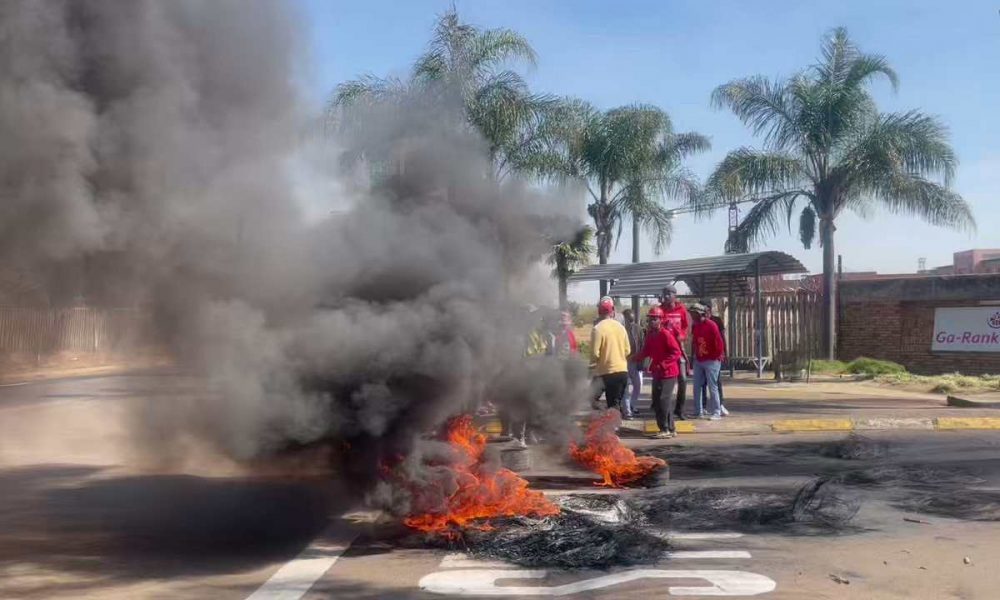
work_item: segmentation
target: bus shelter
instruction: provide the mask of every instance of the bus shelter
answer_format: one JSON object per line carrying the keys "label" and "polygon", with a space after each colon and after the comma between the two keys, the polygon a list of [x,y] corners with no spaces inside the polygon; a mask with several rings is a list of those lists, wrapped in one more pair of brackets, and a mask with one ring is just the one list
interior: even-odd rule
{"label": "bus shelter", "polygon": [[[753,298],[755,310],[754,322],[755,356],[751,357],[760,378],[770,357],[764,355],[764,339],[765,317],[763,311],[761,278],[808,272],[804,265],[791,255],[777,251],[767,251],[667,261],[595,265],[587,266],[570,276],[569,282],[592,281],[608,281],[610,285],[609,295],[616,297],[658,297],[665,284],[683,282],[696,298],[727,298],[727,311],[731,312],[736,296]],[[734,321],[730,313],[725,317],[729,325],[726,335],[731,335]],[[730,372],[733,367],[730,361]]]}

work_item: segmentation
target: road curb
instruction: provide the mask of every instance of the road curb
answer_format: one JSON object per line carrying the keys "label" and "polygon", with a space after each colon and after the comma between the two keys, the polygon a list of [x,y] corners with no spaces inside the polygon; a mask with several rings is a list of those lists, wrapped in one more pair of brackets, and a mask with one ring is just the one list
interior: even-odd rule
{"label": "road curb", "polygon": [[771,424],[771,429],[775,432],[826,431],[849,431],[854,429],[854,424],[851,419],[786,419],[776,421]]}
{"label": "road curb", "polygon": [[947,396],[947,406],[966,408],[1000,408],[1000,401],[994,393],[988,400],[973,398],[969,398],[951,395]]}
{"label": "road curb", "polygon": [[907,418],[885,417],[875,417],[877,418],[857,419],[853,420],[855,430],[889,430],[898,429],[921,430],[932,430],[935,428],[934,419],[930,418]]}
{"label": "road curb", "polygon": [[[772,422],[742,421],[736,417],[707,423],[678,420],[675,425],[677,433],[688,434],[743,434],[854,431],[919,430],[925,431],[990,430],[1000,430],[1000,417],[948,417],[926,418],[894,417],[803,419],[780,419]],[[656,421],[651,419],[622,421],[621,428],[645,434],[653,434],[659,431]],[[500,434],[501,428],[498,420],[488,420],[482,429],[488,434]],[[582,428],[586,426],[586,420],[578,420],[578,425]]]}
{"label": "road curb", "polygon": [[1000,418],[994,417],[939,417],[935,419],[935,428],[941,430],[966,430],[970,429],[987,430],[1000,430]]}

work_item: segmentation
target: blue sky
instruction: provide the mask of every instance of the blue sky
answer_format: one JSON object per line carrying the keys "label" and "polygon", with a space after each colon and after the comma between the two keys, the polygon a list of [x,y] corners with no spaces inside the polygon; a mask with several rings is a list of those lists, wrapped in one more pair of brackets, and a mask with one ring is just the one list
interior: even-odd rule
{"label": "blue sky", "polygon": [[[973,207],[979,228],[971,234],[930,227],[913,218],[878,214],[867,220],[848,214],[838,221],[837,244],[847,270],[914,272],[919,257],[926,257],[929,266],[950,264],[952,252],[970,248],[1000,247],[998,190],[1000,186],[1000,2],[883,1],[859,0],[819,3],[784,0],[725,1],[469,0],[454,2],[463,20],[485,27],[511,27],[526,36],[539,54],[538,66],[527,71],[534,90],[583,98],[604,109],[640,101],[668,110],[678,131],[695,130],[711,137],[713,150],[689,161],[688,167],[704,178],[729,149],[758,144],[732,114],[709,107],[710,91],[727,80],[750,75],[785,76],[814,62],[822,35],[842,24],[864,51],[885,54],[900,76],[901,86],[895,95],[886,83],[877,83],[873,89],[883,111],[917,109],[939,116],[949,127],[961,162],[955,187]],[[312,62],[305,77],[310,95],[319,102],[340,82],[363,73],[403,75],[426,44],[436,17],[452,5],[451,0],[297,0],[308,25]],[[724,210],[711,220],[694,221],[690,216],[677,217],[673,242],[659,257],[666,259],[720,254],[727,233]],[[792,253],[814,272],[821,268],[821,250],[804,250],[794,234],[781,231],[765,247]],[[631,236],[625,232],[611,261],[626,262],[630,259]],[[643,259],[653,259],[651,246],[643,245]]]}

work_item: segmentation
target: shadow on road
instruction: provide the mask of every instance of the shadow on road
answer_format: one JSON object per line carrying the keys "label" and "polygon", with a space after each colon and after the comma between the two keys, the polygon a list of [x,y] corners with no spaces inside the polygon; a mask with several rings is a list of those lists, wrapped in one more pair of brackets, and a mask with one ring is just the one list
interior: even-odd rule
{"label": "shadow on road", "polygon": [[[235,573],[258,568],[271,562],[292,557],[332,523],[330,516],[346,509],[351,500],[333,492],[329,481],[288,481],[244,478],[208,478],[179,475],[159,475],[96,479],[100,469],[51,465],[0,471],[0,531],[0,570],[23,565],[122,581],[206,574]],[[0,582],[0,597],[12,591]]]}

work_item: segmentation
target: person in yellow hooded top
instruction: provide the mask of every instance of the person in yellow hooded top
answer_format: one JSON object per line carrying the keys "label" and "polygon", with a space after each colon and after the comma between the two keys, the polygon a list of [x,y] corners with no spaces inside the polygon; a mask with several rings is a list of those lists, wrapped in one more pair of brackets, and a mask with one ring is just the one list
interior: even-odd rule
{"label": "person in yellow hooded top", "polygon": [[632,353],[626,328],[614,318],[615,309],[613,300],[609,297],[603,297],[598,305],[599,322],[593,328],[591,339],[591,359],[590,364],[595,381],[599,385],[594,397],[599,399],[601,391],[604,393],[608,409],[619,409],[628,383],[628,374],[627,357]]}

